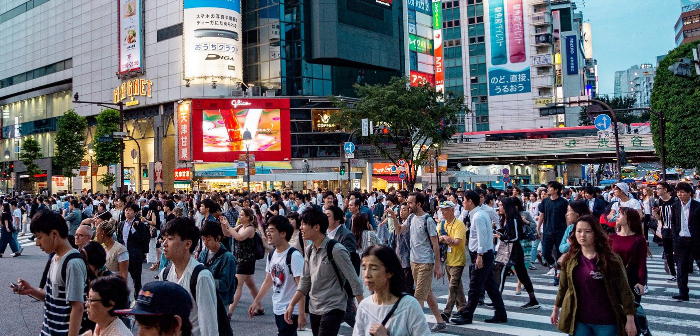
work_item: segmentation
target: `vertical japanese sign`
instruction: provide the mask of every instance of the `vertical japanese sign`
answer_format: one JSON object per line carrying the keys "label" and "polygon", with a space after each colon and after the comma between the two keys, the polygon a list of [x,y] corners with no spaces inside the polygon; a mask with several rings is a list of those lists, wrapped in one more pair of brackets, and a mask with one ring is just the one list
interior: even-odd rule
{"label": "vertical japanese sign", "polygon": [[435,90],[439,92],[444,92],[444,68],[442,26],[441,4],[442,4],[441,0],[432,0],[433,24],[433,41],[435,65]]}
{"label": "vertical japanese sign", "polygon": [[118,34],[119,44],[119,74],[142,70],[143,42],[142,19],[142,0],[118,0]]}
{"label": "vertical japanese sign", "polygon": [[526,8],[523,4],[523,0],[484,0],[485,12],[489,13],[485,34],[490,36],[490,42],[486,46],[489,81],[489,96],[494,96],[527,93],[531,93],[531,84],[529,58],[529,34],[525,31],[529,23],[529,17],[526,12]]}
{"label": "vertical japanese sign", "polygon": [[577,40],[575,35],[570,36],[566,36],[565,39],[566,52],[567,68],[567,75],[575,75],[579,73],[578,60]]}
{"label": "vertical japanese sign", "polygon": [[184,60],[184,78],[189,79],[203,79],[207,77],[229,78],[242,80],[242,45],[241,4],[240,0],[184,0],[183,40]]}
{"label": "vertical japanese sign", "polygon": [[178,106],[177,119],[177,132],[179,141],[178,144],[178,159],[183,161],[187,161],[191,160],[190,144],[191,124],[191,114],[190,107],[189,103],[185,103]]}
{"label": "vertical japanese sign", "polygon": [[554,51],[555,75],[555,82],[556,86],[561,87],[563,84],[562,74],[561,49],[560,37],[561,35],[561,26],[560,11],[552,11],[553,38]]}

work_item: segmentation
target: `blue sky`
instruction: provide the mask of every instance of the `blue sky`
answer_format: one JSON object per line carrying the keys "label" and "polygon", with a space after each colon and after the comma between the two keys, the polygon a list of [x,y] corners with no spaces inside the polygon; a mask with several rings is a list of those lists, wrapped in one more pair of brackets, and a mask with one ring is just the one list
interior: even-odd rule
{"label": "blue sky", "polygon": [[662,55],[675,48],[675,37],[674,26],[681,12],[681,0],[576,0],[578,10],[583,12],[584,21],[590,22],[592,26],[593,56],[598,60],[599,78],[599,94],[612,94],[614,90],[614,71],[624,70],[635,64],[648,63],[656,65],[656,56]]}

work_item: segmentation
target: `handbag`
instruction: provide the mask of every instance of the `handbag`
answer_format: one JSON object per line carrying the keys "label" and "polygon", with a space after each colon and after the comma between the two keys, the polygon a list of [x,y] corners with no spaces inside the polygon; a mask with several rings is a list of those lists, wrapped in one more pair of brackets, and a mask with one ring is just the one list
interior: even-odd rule
{"label": "handbag", "polygon": [[505,265],[509,264],[511,254],[513,246],[512,243],[509,243],[501,241],[498,247],[497,254],[496,252],[495,262]]}

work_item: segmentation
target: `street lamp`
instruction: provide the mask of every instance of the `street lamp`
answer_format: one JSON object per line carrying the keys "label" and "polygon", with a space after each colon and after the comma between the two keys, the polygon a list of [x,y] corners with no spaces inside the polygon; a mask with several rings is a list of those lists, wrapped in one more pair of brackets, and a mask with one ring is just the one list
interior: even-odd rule
{"label": "street lamp", "polygon": [[4,156],[5,160],[9,160],[10,158],[10,152],[11,151],[7,150],[4,152]]}
{"label": "street lamp", "polygon": [[92,192],[94,193],[93,178],[92,171],[94,163],[93,158],[95,154],[95,152],[93,148],[93,143],[89,143],[87,147],[88,149],[88,154],[90,158],[90,171],[88,172],[90,177],[90,183]]}
{"label": "street lamp", "polygon": [[250,177],[249,156],[249,144],[251,139],[252,141],[252,136],[250,131],[246,129],[243,133],[242,139],[245,143],[246,151],[246,165],[247,171],[246,169],[247,185],[248,193],[252,192],[251,191],[250,186]]}

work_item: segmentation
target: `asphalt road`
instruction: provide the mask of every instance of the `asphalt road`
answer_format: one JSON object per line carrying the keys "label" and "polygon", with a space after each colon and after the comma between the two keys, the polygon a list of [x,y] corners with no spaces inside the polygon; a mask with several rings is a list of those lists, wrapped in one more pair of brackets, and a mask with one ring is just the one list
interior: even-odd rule
{"label": "asphalt road", "polygon": [[[514,289],[516,280],[513,276],[509,277],[503,294],[506,305],[509,320],[507,324],[492,325],[483,323],[484,319],[492,316],[493,310],[483,306],[477,308],[473,325],[459,326],[448,324],[447,330],[441,334],[462,335],[525,335],[529,336],[542,335],[563,335],[548,323],[557,289],[551,285],[551,276],[545,276],[547,270],[538,265],[538,269],[529,272],[535,286],[536,294],[543,308],[532,310],[522,310],[518,307],[527,301],[527,294],[516,295]],[[27,279],[34,284],[38,283],[48,256],[28,241],[21,241],[25,248],[24,254],[17,258],[11,258],[8,250],[0,262],[0,335],[24,336],[29,335],[38,335],[41,325],[43,304],[26,297],[15,296],[9,288],[9,283],[21,278]],[[665,281],[670,277],[664,271],[663,260],[659,258],[660,250],[656,245],[651,247],[655,257],[649,260],[649,294],[643,297],[643,306],[647,313],[652,331],[655,335],[700,335],[700,309],[697,304],[700,299],[700,283],[697,272],[690,277],[691,302],[679,303],[672,300],[671,296],[677,293],[676,284]],[[247,317],[247,309],[252,301],[249,289],[244,288],[242,299],[234,314],[232,324],[235,335],[276,335],[276,330],[270,296],[263,300],[266,315],[253,318]],[[447,298],[447,284],[442,280],[436,280],[433,287],[441,309]],[[256,266],[256,284],[261,284],[264,277],[264,262],[260,261]],[[155,272],[150,271],[144,263],[143,283],[154,281]],[[343,326],[340,335],[351,335],[351,328]],[[435,321],[426,306],[426,318],[430,323]],[[466,292],[468,286],[468,278],[466,274],[463,279]],[[312,335],[308,330],[301,335]]]}

